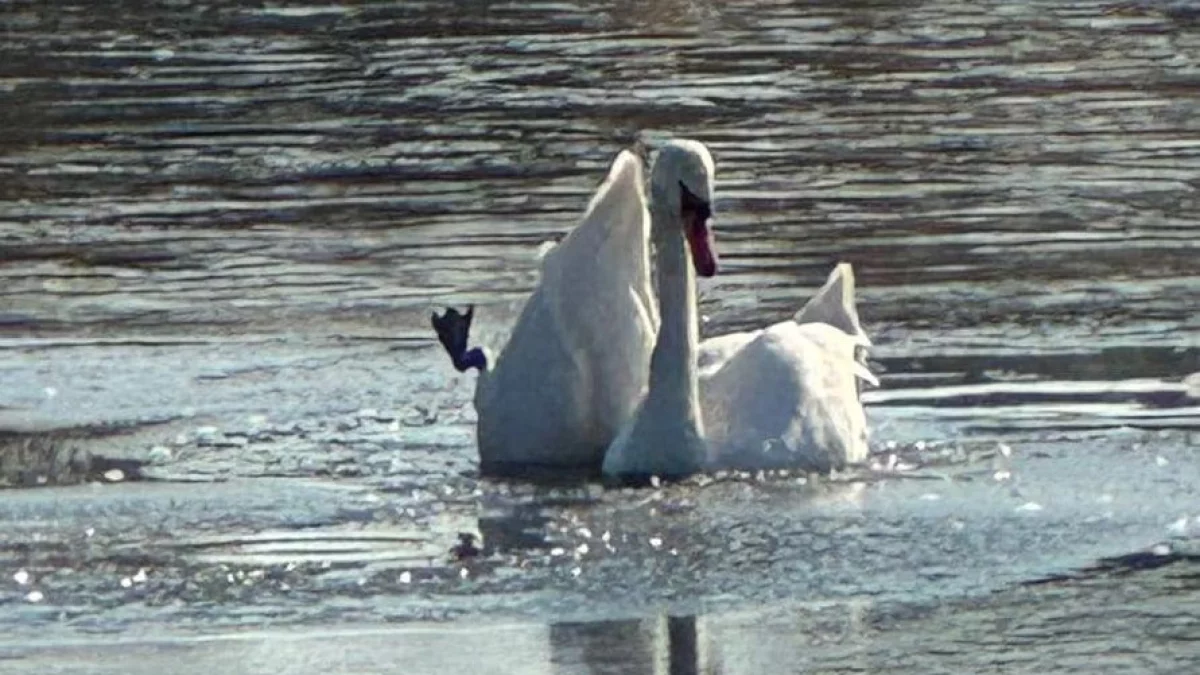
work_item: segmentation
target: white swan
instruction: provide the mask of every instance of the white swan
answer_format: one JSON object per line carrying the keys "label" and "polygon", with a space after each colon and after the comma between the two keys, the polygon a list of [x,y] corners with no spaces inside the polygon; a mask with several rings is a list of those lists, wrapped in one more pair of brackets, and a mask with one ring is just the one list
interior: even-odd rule
{"label": "white swan", "polygon": [[726,467],[743,468],[792,467],[825,472],[864,459],[867,451],[867,425],[859,397],[859,380],[878,383],[857,358],[857,351],[871,344],[861,328],[853,302],[854,278],[849,264],[839,265],[816,296],[794,318],[758,331],[721,336],[699,344],[694,278],[685,241],[693,227],[671,209],[659,207],[680,201],[679,175],[690,176],[689,189],[711,200],[714,165],[706,148],[698,142],[674,141],[660,150],[651,177],[652,236],[656,245],[656,281],[662,321],[652,356],[648,391],[637,411],[605,453],[603,472],[608,477],[680,477],[705,469]]}
{"label": "white swan", "polygon": [[[766,468],[796,468],[824,472],[865,460],[868,450],[868,428],[860,399],[861,383],[880,384],[859,358],[871,344],[859,322],[854,303],[854,275],[849,263],[841,263],[832,271],[825,285],[793,318],[750,333],[738,333],[702,343],[700,358],[708,362],[708,370],[700,377],[701,402],[709,445],[709,468],[761,469]],[[735,349],[716,343],[728,355],[718,361],[707,347],[716,340],[736,340],[740,345]]]}
{"label": "white swan", "polygon": [[[627,150],[616,158],[607,178],[593,198],[580,224],[543,258],[539,283],[526,303],[506,345],[491,368],[483,350],[467,348],[472,308],[464,315],[451,309],[431,322],[457,370],[479,369],[474,402],[478,414],[477,439],[483,473],[498,474],[581,471],[594,474],[600,469],[605,449],[631,416],[644,392],[659,319],[650,279],[648,236],[650,228],[640,159]],[[696,240],[698,260],[708,258],[707,238]],[[678,219],[680,194],[676,189],[674,210]]]}

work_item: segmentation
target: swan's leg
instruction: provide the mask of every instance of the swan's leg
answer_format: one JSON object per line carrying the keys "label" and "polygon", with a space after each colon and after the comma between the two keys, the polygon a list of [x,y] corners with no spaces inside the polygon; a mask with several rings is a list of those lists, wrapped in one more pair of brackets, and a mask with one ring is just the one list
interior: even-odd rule
{"label": "swan's leg", "polygon": [[431,322],[440,342],[451,359],[454,366],[458,371],[463,372],[473,367],[482,372],[487,368],[486,357],[480,348],[467,349],[471,321],[473,317],[474,307],[470,305],[465,313],[460,313],[453,308],[448,308],[442,316],[438,316],[436,312],[431,315]]}

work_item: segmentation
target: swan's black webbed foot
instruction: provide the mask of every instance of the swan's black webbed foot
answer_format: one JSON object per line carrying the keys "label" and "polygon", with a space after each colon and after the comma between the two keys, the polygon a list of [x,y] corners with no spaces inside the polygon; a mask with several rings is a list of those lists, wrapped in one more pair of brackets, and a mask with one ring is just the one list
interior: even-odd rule
{"label": "swan's black webbed foot", "polygon": [[463,372],[473,367],[481,371],[487,370],[486,357],[480,348],[468,349],[469,335],[474,309],[472,304],[463,314],[449,307],[441,317],[435,311],[431,316],[431,324],[437,335],[440,342],[451,359],[454,366],[458,371]]}
{"label": "swan's black webbed foot", "polygon": [[459,313],[455,308],[448,308],[440,317],[435,311],[431,316],[431,322],[440,342],[452,359],[456,360],[466,351],[469,338],[470,325],[473,318],[474,307],[469,305],[465,314]]}
{"label": "swan's black webbed foot", "polygon": [[482,551],[476,544],[477,537],[474,533],[468,532],[460,532],[458,535],[458,543],[451,548],[450,552],[454,559],[460,561],[478,556]]}

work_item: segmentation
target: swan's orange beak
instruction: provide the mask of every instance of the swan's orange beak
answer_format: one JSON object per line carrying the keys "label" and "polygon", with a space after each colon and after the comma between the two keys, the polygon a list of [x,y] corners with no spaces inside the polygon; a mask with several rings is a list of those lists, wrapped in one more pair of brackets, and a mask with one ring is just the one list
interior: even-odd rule
{"label": "swan's orange beak", "polygon": [[704,209],[690,210],[685,213],[686,237],[692,256],[693,264],[697,274],[703,277],[713,277],[718,271],[718,256],[715,249],[713,234],[708,224],[709,218],[708,208]]}

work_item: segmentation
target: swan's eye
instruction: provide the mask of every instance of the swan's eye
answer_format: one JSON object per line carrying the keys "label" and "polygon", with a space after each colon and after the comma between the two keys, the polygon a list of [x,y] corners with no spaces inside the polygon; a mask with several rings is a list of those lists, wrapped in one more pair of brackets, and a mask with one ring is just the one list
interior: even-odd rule
{"label": "swan's eye", "polygon": [[698,222],[703,223],[711,217],[711,209],[709,203],[693,194],[682,181],[680,181],[681,197],[681,212],[686,215],[693,215]]}

